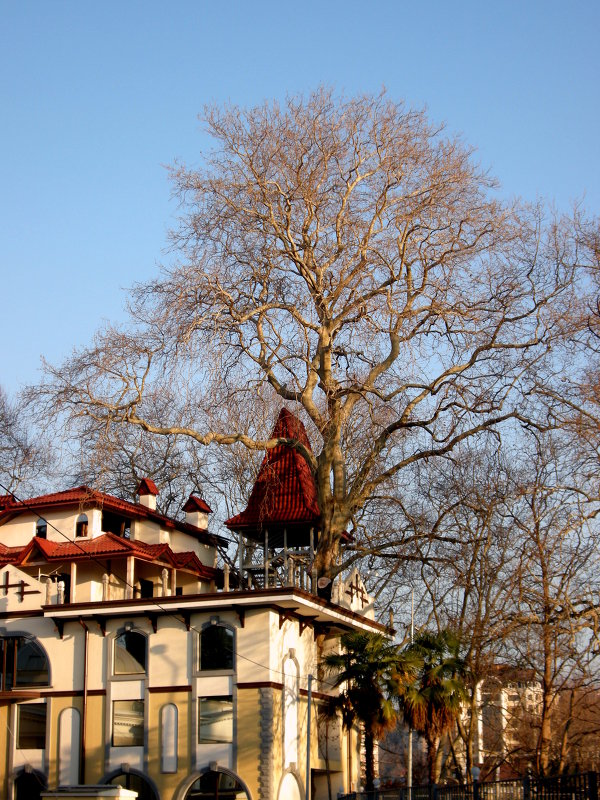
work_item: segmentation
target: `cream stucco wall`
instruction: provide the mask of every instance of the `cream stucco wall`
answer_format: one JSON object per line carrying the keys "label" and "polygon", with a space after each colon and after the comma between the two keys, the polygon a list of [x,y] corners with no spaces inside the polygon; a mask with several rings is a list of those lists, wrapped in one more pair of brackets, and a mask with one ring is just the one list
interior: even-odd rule
{"label": "cream stucco wall", "polygon": [[[327,766],[319,739],[318,705],[327,686],[319,681],[322,653],[336,646],[337,638],[315,637],[314,627],[281,608],[255,606],[243,609],[236,601],[239,594],[231,593],[232,605],[203,610],[201,606],[182,617],[176,604],[169,613],[157,607],[157,617],[149,618],[131,608],[131,615],[105,616],[88,611],[83,627],[76,617],[64,622],[62,640],[52,619],[41,615],[3,620],[0,625],[5,634],[27,633],[36,637],[47,653],[51,668],[51,685],[43,690],[49,706],[47,754],[25,754],[41,769],[47,766],[50,789],[58,780],[58,733],[60,713],[69,708],[79,709],[85,729],[85,782],[98,783],[125,762],[149,776],[161,793],[161,800],[174,800],[182,783],[214,762],[238,775],[250,790],[252,800],[259,800],[268,791],[272,800],[277,800],[278,787],[290,784],[292,772],[297,785],[303,788],[307,741],[307,675],[313,674],[311,761],[313,769],[324,770]],[[234,706],[234,741],[230,744],[198,745],[198,696],[233,696]],[[234,671],[201,672],[199,668],[199,636],[203,626],[211,623],[229,625],[235,632],[236,663]],[[138,699],[144,702],[146,747],[112,747],[112,702],[121,699]],[[114,637],[127,626],[148,636],[147,675],[113,676]],[[291,659],[298,670],[297,708],[286,718],[296,720],[297,755],[295,764],[284,752],[286,716],[283,703],[285,663]],[[161,708],[172,703],[177,709],[177,772],[161,772]],[[346,735],[339,726],[330,743],[329,764],[334,792],[350,789],[345,780],[348,758]],[[6,725],[0,729],[0,755],[7,769],[15,767],[23,758],[6,739]],[[359,763],[356,735],[352,745],[353,780],[356,785]],[[86,627],[87,633],[87,702],[84,710],[83,701]],[[316,800],[327,797],[326,784],[320,780]],[[6,765],[7,751],[12,752],[12,762]]]}

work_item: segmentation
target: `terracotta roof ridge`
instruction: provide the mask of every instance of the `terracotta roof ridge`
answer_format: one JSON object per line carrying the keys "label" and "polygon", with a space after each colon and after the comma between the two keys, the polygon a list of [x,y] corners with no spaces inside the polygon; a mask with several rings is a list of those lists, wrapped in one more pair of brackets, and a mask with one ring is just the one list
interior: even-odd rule
{"label": "terracotta roof ridge", "polygon": [[[227,527],[254,527],[272,524],[307,522],[316,521],[320,516],[316,483],[310,465],[299,450],[290,444],[284,443],[266,451],[245,510],[225,521]],[[306,431],[301,420],[284,407],[280,411],[272,433],[272,438],[292,438],[312,452]]]}

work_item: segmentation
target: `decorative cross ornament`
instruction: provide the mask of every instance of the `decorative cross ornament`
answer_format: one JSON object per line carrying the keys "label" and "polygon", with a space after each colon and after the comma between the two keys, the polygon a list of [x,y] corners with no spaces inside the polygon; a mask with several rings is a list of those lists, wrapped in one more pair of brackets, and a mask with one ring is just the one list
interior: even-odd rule
{"label": "decorative cross ornament", "polygon": [[368,602],[366,593],[363,584],[357,571],[356,571],[353,578],[348,584],[345,594],[350,595],[350,604],[353,601],[355,596],[359,599],[363,608]]}

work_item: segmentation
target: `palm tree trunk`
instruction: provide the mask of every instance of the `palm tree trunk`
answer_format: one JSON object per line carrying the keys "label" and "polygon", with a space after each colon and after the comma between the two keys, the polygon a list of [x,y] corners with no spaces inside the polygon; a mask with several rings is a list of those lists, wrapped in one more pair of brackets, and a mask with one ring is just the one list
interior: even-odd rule
{"label": "palm tree trunk", "polygon": [[430,785],[434,785],[437,781],[436,768],[436,762],[439,740],[437,737],[432,737],[426,736],[427,752],[428,778]]}
{"label": "palm tree trunk", "polygon": [[365,767],[366,787],[367,791],[373,791],[374,775],[374,737],[372,733],[366,730],[365,731]]}

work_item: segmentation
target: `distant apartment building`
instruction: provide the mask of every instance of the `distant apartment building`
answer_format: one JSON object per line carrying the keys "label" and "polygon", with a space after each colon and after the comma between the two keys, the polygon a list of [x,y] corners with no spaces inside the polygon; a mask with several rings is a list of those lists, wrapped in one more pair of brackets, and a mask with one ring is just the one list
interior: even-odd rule
{"label": "distant apartment building", "polygon": [[525,774],[533,767],[535,760],[536,733],[540,718],[542,698],[542,686],[533,671],[506,665],[496,665],[490,673],[477,687],[477,703],[478,707],[476,760],[481,764],[494,769],[495,776],[499,779]]}

